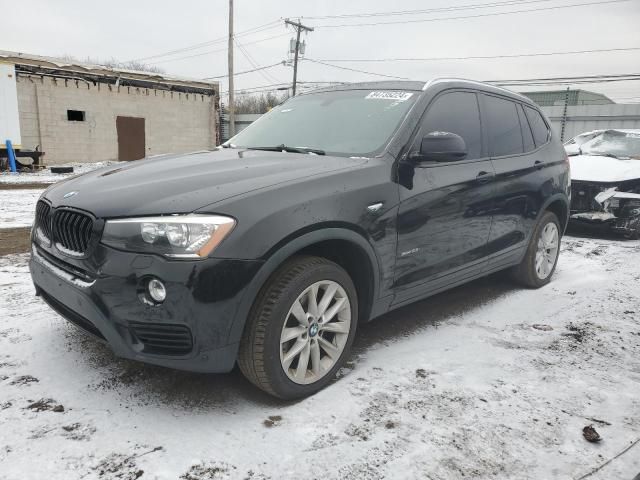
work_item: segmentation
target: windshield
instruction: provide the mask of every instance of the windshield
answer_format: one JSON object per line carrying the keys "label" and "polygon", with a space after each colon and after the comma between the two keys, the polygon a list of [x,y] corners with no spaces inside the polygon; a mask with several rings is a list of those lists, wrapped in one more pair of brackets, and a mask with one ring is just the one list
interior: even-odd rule
{"label": "windshield", "polygon": [[250,148],[259,148],[280,146],[321,151],[329,155],[356,156],[368,156],[379,151],[389,140],[415,101],[418,92],[399,91],[347,90],[306,94],[295,97],[276,107],[227,142],[227,146]]}
{"label": "windshield", "polygon": [[640,159],[640,132],[637,133],[612,130],[608,130],[581,145],[581,153],[588,155],[604,155],[613,156],[626,159]]}

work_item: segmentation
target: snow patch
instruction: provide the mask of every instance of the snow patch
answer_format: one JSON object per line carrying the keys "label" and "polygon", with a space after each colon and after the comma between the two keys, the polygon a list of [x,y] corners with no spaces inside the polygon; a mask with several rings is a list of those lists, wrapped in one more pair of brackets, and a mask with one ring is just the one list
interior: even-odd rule
{"label": "snow patch", "polygon": [[33,223],[36,203],[43,190],[33,189],[16,189],[6,190],[0,189],[0,229],[26,227],[30,227]]}
{"label": "snow patch", "polygon": [[92,171],[96,169],[119,164],[125,162],[111,161],[102,161],[104,162],[85,163],[75,162],[62,165],[54,165],[57,167],[66,167],[70,166],[74,168],[73,173],[57,174],[53,173],[47,168],[30,172],[21,172],[16,174],[8,172],[0,172],[0,184],[12,184],[33,183],[52,184],[74,176]]}
{"label": "snow patch", "polygon": [[[549,285],[539,290],[520,289],[497,274],[404,308],[359,327],[352,357],[341,378],[313,397],[296,402],[280,402],[261,393],[235,372],[225,375],[193,374],[117,359],[108,348],[81,333],[35,297],[27,267],[28,255],[0,256],[0,463],[2,480],[43,479],[60,480],[134,478],[183,479],[221,478],[278,479],[317,478],[329,479],[482,478],[511,479],[579,478],[631,446],[640,436],[640,272],[638,265],[640,241],[600,240],[564,237],[557,274]],[[594,479],[633,478],[640,470],[640,444],[635,445],[589,478]],[[583,438],[583,427],[593,424],[603,440],[592,444]],[[51,409],[27,408],[41,398]]]}

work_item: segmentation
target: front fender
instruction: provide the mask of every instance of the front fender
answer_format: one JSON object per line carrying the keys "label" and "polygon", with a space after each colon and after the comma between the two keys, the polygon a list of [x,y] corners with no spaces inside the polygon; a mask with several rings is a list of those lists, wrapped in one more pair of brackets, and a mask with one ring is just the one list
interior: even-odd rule
{"label": "front fender", "polygon": [[294,238],[289,237],[288,241],[271,250],[268,257],[246,289],[240,302],[233,321],[230,327],[228,339],[228,344],[237,344],[241,339],[250,310],[256,297],[269,278],[286,259],[305,248],[317,243],[329,240],[344,240],[352,243],[364,251],[369,259],[374,274],[373,283],[373,299],[377,299],[379,294],[380,278],[380,267],[378,259],[373,248],[362,235],[350,229],[339,227],[324,228],[319,225],[317,230],[305,232]]}

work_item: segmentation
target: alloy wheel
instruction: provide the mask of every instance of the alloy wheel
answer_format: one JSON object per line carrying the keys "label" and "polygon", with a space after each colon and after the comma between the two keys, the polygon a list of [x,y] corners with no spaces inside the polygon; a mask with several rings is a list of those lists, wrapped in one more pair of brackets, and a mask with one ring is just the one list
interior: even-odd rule
{"label": "alloy wheel", "polygon": [[549,222],[543,228],[538,241],[535,259],[535,270],[537,275],[540,280],[544,280],[552,273],[559,251],[559,233],[558,228],[555,223]]}
{"label": "alloy wheel", "polygon": [[282,367],[288,378],[298,384],[308,384],[316,382],[327,374],[341,357],[347,343],[351,326],[351,306],[345,289],[335,281],[324,280],[312,284],[299,295],[289,310],[281,333],[280,344],[280,358]]}

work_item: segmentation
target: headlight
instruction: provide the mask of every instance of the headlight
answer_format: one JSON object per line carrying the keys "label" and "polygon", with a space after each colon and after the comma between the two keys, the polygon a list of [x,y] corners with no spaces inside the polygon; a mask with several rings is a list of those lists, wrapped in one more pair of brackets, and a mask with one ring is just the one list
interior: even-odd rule
{"label": "headlight", "polygon": [[231,231],[236,223],[234,219],[226,216],[215,216],[192,214],[188,215],[180,215],[118,219],[107,220],[102,237],[102,243],[119,249],[136,252],[160,254],[170,258],[181,259],[195,259],[207,257]]}

